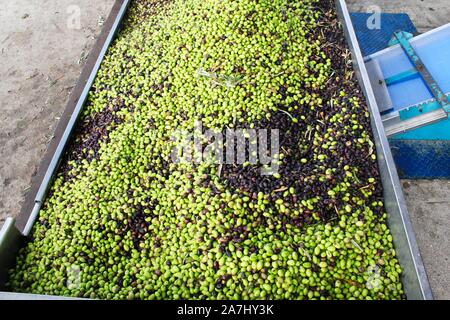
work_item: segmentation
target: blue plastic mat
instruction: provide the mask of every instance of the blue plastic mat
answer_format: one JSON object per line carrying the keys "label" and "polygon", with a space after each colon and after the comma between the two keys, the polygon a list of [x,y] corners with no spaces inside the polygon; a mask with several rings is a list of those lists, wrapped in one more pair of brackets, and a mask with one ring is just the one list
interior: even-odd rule
{"label": "blue plastic mat", "polygon": [[450,141],[442,140],[390,140],[390,144],[393,156],[395,160],[398,172],[401,178],[416,179],[450,179]]}
{"label": "blue plastic mat", "polygon": [[388,47],[388,43],[394,33],[395,32],[400,30],[412,33],[417,35],[417,31],[413,23],[408,15],[404,13],[380,13],[380,29],[368,29],[368,20],[373,16],[373,13],[350,13],[350,14],[363,56],[369,55]]}

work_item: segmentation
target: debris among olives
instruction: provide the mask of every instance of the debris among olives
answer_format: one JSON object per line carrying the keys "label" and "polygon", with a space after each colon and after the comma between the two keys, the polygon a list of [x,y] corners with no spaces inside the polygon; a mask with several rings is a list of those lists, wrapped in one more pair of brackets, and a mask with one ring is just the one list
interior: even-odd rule
{"label": "debris among olives", "polygon": [[[399,266],[383,205],[381,184],[372,139],[368,109],[352,69],[351,58],[331,0],[185,0],[134,0],[130,6],[122,29],[106,55],[90,93],[77,131],[32,232],[32,238],[21,251],[10,274],[9,286],[14,291],[105,299],[398,299],[404,297]],[[280,129],[279,171],[272,175],[260,175],[260,164],[218,166],[208,161],[197,163],[175,163],[171,161],[172,135],[179,130],[192,131],[197,120],[209,129],[244,128]]]}

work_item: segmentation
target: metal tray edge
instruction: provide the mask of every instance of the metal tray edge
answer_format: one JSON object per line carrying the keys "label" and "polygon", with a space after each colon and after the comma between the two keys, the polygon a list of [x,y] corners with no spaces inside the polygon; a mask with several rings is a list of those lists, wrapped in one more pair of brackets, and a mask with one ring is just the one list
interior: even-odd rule
{"label": "metal tray edge", "polygon": [[389,217],[389,226],[394,239],[394,243],[399,261],[403,270],[403,283],[405,292],[408,299],[415,300],[432,300],[433,296],[411,222],[398,175],[384,128],[382,123],[377,104],[370,82],[361,52],[345,0],[336,0],[336,6],[338,15],[342,23],[347,41],[352,53],[354,67],[358,80],[366,98],[371,116],[371,123],[376,146],[379,166],[383,185],[385,202],[386,209]]}

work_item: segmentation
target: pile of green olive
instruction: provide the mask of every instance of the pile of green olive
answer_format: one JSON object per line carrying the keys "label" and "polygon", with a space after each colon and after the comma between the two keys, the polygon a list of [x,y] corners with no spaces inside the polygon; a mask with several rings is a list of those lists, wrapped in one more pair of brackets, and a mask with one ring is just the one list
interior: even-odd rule
{"label": "pile of green olive", "polygon": [[[33,230],[31,239],[18,256],[16,266],[11,270],[9,285],[13,291],[104,299],[398,299],[404,296],[401,281],[401,271],[387,224],[367,108],[353,77],[349,54],[330,56],[338,50],[332,36],[343,37],[339,25],[325,22],[336,20],[331,1],[305,0],[137,0],[132,2],[122,29],[106,55],[86,103],[81,123],[96,123],[75,140],[80,150],[70,156],[54,181]],[[171,161],[174,132],[194,130],[196,121],[201,121],[205,129],[250,128],[263,126],[285,132],[286,139],[280,141],[279,172],[260,181],[247,168],[246,175],[232,175],[237,165],[226,168],[210,162],[178,163]]]}

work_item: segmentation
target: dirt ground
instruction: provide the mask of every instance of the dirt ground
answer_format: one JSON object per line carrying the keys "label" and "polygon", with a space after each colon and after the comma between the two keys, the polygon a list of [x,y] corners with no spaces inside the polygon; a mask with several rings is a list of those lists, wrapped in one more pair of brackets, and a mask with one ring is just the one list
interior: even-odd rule
{"label": "dirt ground", "polygon": [[[115,0],[100,0],[96,1],[80,0],[44,0],[36,1],[18,0],[12,1],[0,0],[0,218],[0,228],[6,216],[16,216],[19,212],[32,177],[35,173],[72,89],[76,82],[86,57],[100,32],[103,19],[107,16]],[[403,181],[404,190],[419,245],[435,296],[441,299],[450,299],[450,238],[450,206],[449,201],[450,181]],[[377,5],[385,12],[405,12],[409,14],[419,31],[423,32],[446,23],[450,22],[450,9],[448,0],[347,0],[351,11],[366,11],[372,5]],[[79,12],[79,26],[76,18]]]}
{"label": "dirt ground", "polygon": [[19,212],[27,189],[48,144],[71,91],[77,80],[86,57],[100,32],[102,23],[109,13],[114,0],[89,1],[85,0],[48,0],[36,1],[18,0],[14,1],[0,0],[0,175],[0,226],[7,216],[16,216]]}

